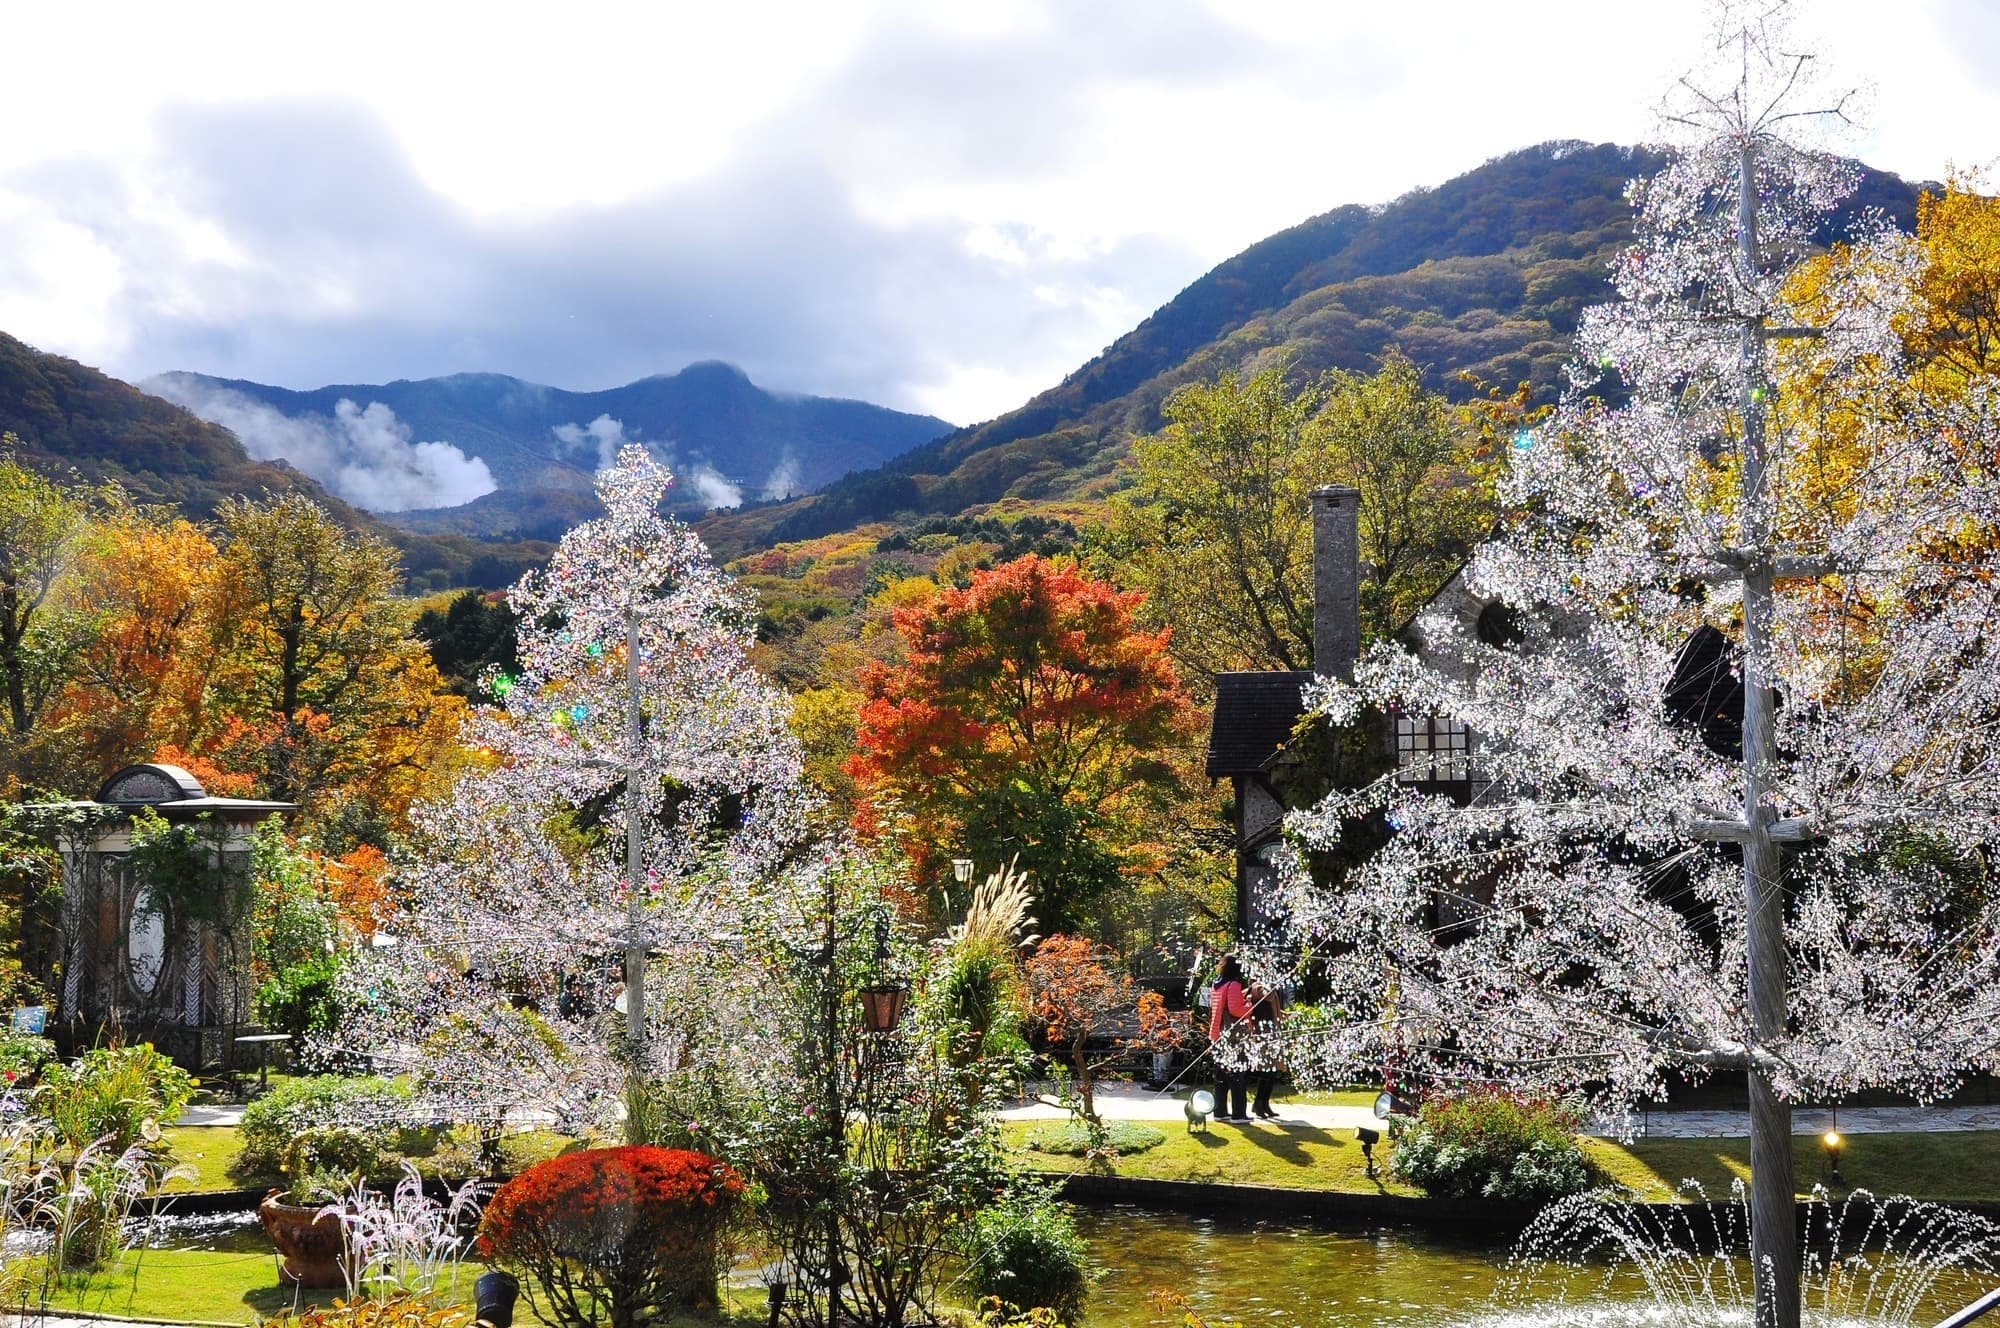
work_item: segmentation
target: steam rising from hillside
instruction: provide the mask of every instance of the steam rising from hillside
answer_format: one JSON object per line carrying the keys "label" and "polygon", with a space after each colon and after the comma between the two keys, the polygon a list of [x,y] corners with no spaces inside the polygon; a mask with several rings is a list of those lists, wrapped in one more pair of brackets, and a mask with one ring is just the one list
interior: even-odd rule
{"label": "steam rising from hillside", "polygon": [[608,469],[613,465],[618,451],[626,441],[622,422],[607,414],[600,415],[586,426],[568,422],[554,426],[551,431],[567,452],[585,451],[594,456],[596,471]]}
{"label": "steam rising from hillside", "polygon": [[761,495],[766,502],[783,500],[805,492],[801,467],[797,455],[787,450],[780,462],[766,479]]}
{"label": "steam rising from hillside", "polygon": [[235,434],[255,459],[287,461],[340,497],[369,511],[388,512],[457,506],[494,491],[497,486],[486,462],[445,441],[413,441],[410,430],[385,403],[372,402],[364,407],[344,398],[337,402],[333,417],[311,414],[290,416],[234,390],[212,387],[182,375],[166,373],[140,386]]}
{"label": "steam rising from hillside", "polygon": [[[622,421],[603,413],[586,425],[572,422],[554,426],[551,431],[562,447],[562,454],[582,453],[585,457],[594,458],[597,471],[610,468],[621,446],[636,439],[628,438]],[[677,481],[693,491],[707,508],[737,508],[742,503],[742,488],[703,459],[684,466],[677,463],[671,447],[649,442],[644,444],[652,454],[675,474]],[[796,478],[796,462],[786,460]]]}

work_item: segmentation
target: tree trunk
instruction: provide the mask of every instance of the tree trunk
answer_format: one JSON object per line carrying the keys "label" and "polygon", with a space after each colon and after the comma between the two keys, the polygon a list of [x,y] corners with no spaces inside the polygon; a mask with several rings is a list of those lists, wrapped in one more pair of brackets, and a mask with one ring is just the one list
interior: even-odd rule
{"label": "tree trunk", "polygon": [[[1779,847],[1771,840],[1767,779],[1775,748],[1770,638],[1773,578],[1765,480],[1768,457],[1764,411],[1764,334],[1760,322],[1746,322],[1741,330],[1741,368],[1743,541],[1753,560],[1744,577],[1744,721],[1741,758],[1744,780],[1743,868],[1748,990],[1754,1046],[1761,1049],[1783,1038],[1787,1021],[1787,960]],[[1800,1296],[1791,1139],[1791,1109],[1754,1061],[1749,1073],[1751,1152],[1750,1231],[1756,1328],[1799,1328]],[[1758,269],[1755,145],[1747,136],[1739,155],[1738,244],[1747,287]]]}

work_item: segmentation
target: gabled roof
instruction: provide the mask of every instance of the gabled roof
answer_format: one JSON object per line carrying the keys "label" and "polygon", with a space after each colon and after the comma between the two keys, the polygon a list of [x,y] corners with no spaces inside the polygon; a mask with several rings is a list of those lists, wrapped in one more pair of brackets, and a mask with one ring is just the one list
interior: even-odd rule
{"label": "gabled roof", "polygon": [[1265,772],[1306,711],[1301,689],[1315,677],[1310,671],[1228,672],[1217,676],[1214,708],[1205,769],[1210,778]]}
{"label": "gabled roof", "polygon": [[1702,625],[1681,647],[1662,699],[1665,709],[1675,722],[1696,729],[1703,743],[1721,757],[1741,758],[1745,697],[1739,662],[1741,650],[1712,625]]}

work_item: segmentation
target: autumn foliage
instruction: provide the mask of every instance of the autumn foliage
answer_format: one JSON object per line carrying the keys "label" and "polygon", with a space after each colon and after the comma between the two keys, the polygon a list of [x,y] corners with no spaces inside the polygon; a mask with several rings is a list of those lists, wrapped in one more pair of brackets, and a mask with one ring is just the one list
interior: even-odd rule
{"label": "autumn foliage", "polygon": [[623,1328],[664,1315],[671,1308],[714,1304],[720,1236],[742,1192],[743,1182],[731,1168],[702,1153],[647,1145],[581,1150],[543,1161],[499,1188],[486,1208],[478,1241],[479,1256],[526,1274],[543,1302],[536,1309],[547,1321],[564,1325],[606,1324]]}
{"label": "autumn foliage", "polygon": [[948,588],[897,610],[893,618],[906,655],[900,665],[869,664],[860,675],[864,697],[848,771],[862,791],[861,827],[879,828],[889,807],[904,814],[902,831],[921,867],[965,851],[996,862],[1013,857],[1036,879],[1038,916],[1055,926],[1073,925],[1084,903],[1150,852],[1143,823],[1173,779],[1167,750],[1190,732],[1193,714],[1165,651],[1167,633],[1142,631],[1133,620],[1142,595],[1120,592],[1069,563],[1029,555],[972,576],[966,589]]}
{"label": "autumn foliage", "polygon": [[1109,948],[1085,937],[1058,935],[1043,940],[1025,965],[1032,1016],[1054,1044],[1065,1048],[1071,1059],[1085,1118],[1095,1121],[1094,1072],[1102,1053],[1092,1055],[1092,1042],[1114,1051],[1120,1047],[1167,1051],[1179,1041],[1180,1025],[1157,992],[1143,992],[1118,968],[1119,956]]}

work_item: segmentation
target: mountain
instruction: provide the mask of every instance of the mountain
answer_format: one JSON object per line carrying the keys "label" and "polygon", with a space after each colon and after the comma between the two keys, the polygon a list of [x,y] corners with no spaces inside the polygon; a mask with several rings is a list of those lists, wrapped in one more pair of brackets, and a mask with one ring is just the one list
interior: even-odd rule
{"label": "mountain", "polygon": [[408,531],[550,538],[596,509],[590,479],[625,440],[643,440],[668,457],[679,478],[680,507],[694,512],[792,496],[822,487],[850,471],[871,468],[951,430],[945,421],[854,401],[775,393],[756,386],[739,368],[708,361],[604,391],[572,392],[491,373],[376,384],[348,384],[303,391],[188,373],[163,374],[143,386],[233,430],[256,457],[285,457],[348,499]]}
{"label": "mountain", "polygon": [[[1292,353],[1303,371],[1369,368],[1382,352],[1396,346],[1426,368],[1429,385],[1461,400],[1474,389],[1457,377],[1462,370],[1508,390],[1526,380],[1543,401],[1555,396],[1581,309],[1611,297],[1608,262],[1631,238],[1627,182],[1658,170],[1665,158],[1649,149],[1559,141],[1501,156],[1435,189],[1418,190],[1381,207],[1346,205],[1265,239],[1219,265],[1064,381],[996,420],[962,429],[794,502],[708,517],[701,530],[724,556],[826,536],[872,522],[912,524],[1004,501],[1084,500],[1115,487],[1114,471],[1130,435],[1159,427],[1161,403],[1178,385],[1237,369],[1275,351]],[[1866,171],[1847,216],[1871,209],[1910,229],[1919,187],[1882,172]]]}
{"label": "mountain", "polygon": [[392,529],[329,493],[318,482],[282,461],[254,460],[234,434],[149,393],[71,360],[43,352],[0,332],[0,432],[17,436],[16,454],[23,463],[52,476],[77,475],[90,482],[116,481],[142,503],[172,504],[196,519],[210,517],[224,498],[301,491],[318,500],[349,526],[388,538],[403,551],[406,578],[413,589],[436,589],[459,585],[501,586],[514,580],[524,568],[545,562],[549,546],[535,543],[485,543],[464,538],[415,535]]}

